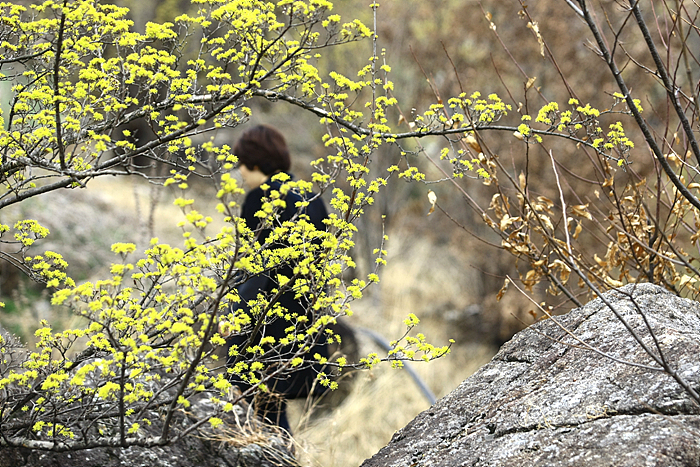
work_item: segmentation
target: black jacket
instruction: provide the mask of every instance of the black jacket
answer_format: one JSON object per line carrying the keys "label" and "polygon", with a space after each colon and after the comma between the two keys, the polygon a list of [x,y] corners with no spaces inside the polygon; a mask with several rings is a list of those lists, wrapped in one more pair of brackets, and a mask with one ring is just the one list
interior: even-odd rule
{"label": "black jacket", "polygon": [[[298,202],[314,198],[314,194],[305,195],[303,200],[299,194],[290,191],[284,197],[286,208],[279,212],[277,218],[279,223],[294,219],[299,214],[306,214],[317,230],[325,230],[326,226],[323,222],[328,216],[326,207],[321,198],[317,197],[301,210],[296,206]],[[316,364],[311,368],[307,368],[267,384],[270,389],[289,398],[307,397],[321,365]],[[287,264],[267,274],[253,277],[239,287],[241,302],[240,307],[245,310],[247,301],[256,297],[259,291],[268,292],[277,287],[276,278],[278,274],[289,278],[293,277],[293,265]],[[272,190],[279,191],[281,183],[269,180],[264,185],[270,186],[266,192],[260,186],[248,192],[243,203],[241,215],[249,228],[255,232],[259,230],[260,219],[254,215],[262,209],[263,199]],[[309,305],[307,297],[295,298],[295,292],[285,292],[277,302],[291,313],[306,314],[310,321],[314,318],[306,311]],[[279,318],[263,327],[252,343],[257,344],[262,337],[269,336],[279,339],[287,335],[286,329],[291,325],[290,321]],[[313,347],[305,359],[310,359],[317,353],[324,357],[328,357],[327,345],[320,344]],[[229,340],[229,345],[236,343],[240,346],[246,342],[250,336],[236,336]],[[258,240],[262,245],[270,233],[270,229],[263,229],[256,233]],[[293,350],[290,345],[283,348],[282,355]],[[247,387],[245,383],[236,382],[240,386]]]}

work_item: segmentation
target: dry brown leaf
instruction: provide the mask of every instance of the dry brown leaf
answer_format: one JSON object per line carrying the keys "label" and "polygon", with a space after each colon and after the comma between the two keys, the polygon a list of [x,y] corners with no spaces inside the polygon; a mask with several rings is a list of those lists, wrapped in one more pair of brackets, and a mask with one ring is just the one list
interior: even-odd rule
{"label": "dry brown leaf", "polygon": [[545,205],[547,210],[554,206],[554,205],[553,201],[545,196],[538,196],[537,201],[542,204]]}
{"label": "dry brown leaf", "polygon": [[428,199],[431,205],[430,209],[428,213],[428,216],[432,214],[434,212],[436,203],[437,201],[437,196],[431,189],[428,193]]}
{"label": "dry brown leaf", "polygon": [[579,224],[578,223],[573,234],[572,233],[572,237],[577,240],[582,230],[582,226]]}
{"label": "dry brown leaf", "polygon": [[551,231],[555,230],[554,229],[553,225],[549,217],[543,214],[539,214],[538,216],[541,221],[545,224],[545,227]]}
{"label": "dry brown leaf", "polygon": [[681,165],[681,161],[677,156],[676,154],[666,154],[665,157],[668,161],[672,162],[676,167],[680,167]]}
{"label": "dry brown leaf", "polygon": [[678,286],[681,287],[688,283],[692,284],[698,281],[697,280],[697,279],[691,276],[687,275],[683,275],[680,279]]}
{"label": "dry brown leaf", "polygon": [[527,26],[528,28],[532,29],[536,36],[540,47],[540,53],[543,58],[545,56],[544,49],[544,42],[539,30],[539,27],[537,22],[529,22]]}
{"label": "dry brown leaf", "polygon": [[559,271],[562,283],[565,284],[567,283],[570,276],[571,270],[569,266],[561,260],[557,259],[551,264],[549,266],[550,269],[557,270]]}
{"label": "dry brown leaf", "polygon": [[519,217],[512,217],[507,214],[505,215],[504,215],[500,222],[500,231],[504,231],[509,227],[515,222],[519,222],[523,220]]}
{"label": "dry brown leaf", "polygon": [[584,204],[586,205],[573,205],[572,204],[571,209],[576,216],[580,217],[584,217],[589,220],[592,220],[592,216],[589,212],[588,209],[588,204]]}
{"label": "dry brown leaf", "polygon": [[468,133],[464,140],[475,152],[480,153],[482,152],[482,149],[480,145],[475,137],[472,133]]}
{"label": "dry brown leaf", "polygon": [[620,287],[622,287],[624,285],[621,281],[610,278],[612,277],[607,276],[604,281],[608,285],[615,288]]}
{"label": "dry brown leaf", "polygon": [[525,88],[526,91],[530,89],[536,81],[537,77],[532,77],[528,79],[526,83]]}
{"label": "dry brown leaf", "polygon": [[508,289],[510,283],[510,279],[506,278],[503,285],[499,291],[496,297],[497,301],[500,301],[505,293]]}
{"label": "dry brown leaf", "polygon": [[521,280],[524,286],[527,291],[532,292],[533,287],[537,282],[539,275],[535,270],[529,270],[526,275],[525,279]]}

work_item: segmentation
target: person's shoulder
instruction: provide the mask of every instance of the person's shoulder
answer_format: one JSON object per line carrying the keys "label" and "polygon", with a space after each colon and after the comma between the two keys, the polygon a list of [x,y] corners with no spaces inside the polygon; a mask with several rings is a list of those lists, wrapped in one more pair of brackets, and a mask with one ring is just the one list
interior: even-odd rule
{"label": "person's shoulder", "polygon": [[316,222],[320,222],[328,216],[328,211],[325,203],[321,196],[315,193],[309,193],[306,199],[310,201],[308,206],[306,210],[307,214]]}
{"label": "person's shoulder", "polygon": [[253,200],[261,199],[265,196],[265,192],[261,187],[257,187],[248,191],[245,195],[244,202],[249,202]]}

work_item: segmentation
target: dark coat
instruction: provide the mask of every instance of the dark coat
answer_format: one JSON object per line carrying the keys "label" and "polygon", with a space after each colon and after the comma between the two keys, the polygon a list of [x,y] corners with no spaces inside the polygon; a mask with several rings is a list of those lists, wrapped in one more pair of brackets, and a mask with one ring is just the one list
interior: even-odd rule
{"label": "dark coat", "polygon": [[[313,367],[301,370],[281,379],[268,383],[268,387],[276,393],[284,395],[288,398],[307,397],[321,365],[317,364]],[[321,198],[317,197],[299,212],[296,204],[303,199],[299,194],[290,192],[285,196],[286,208],[280,212],[278,218],[280,223],[291,220],[298,214],[306,214],[317,230],[325,230],[326,226],[323,222],[328,216],[326,206]],[[239,294],[241,298],[241,307],[245,308],[247,301],[256,297],[259,291],[269,292],[278,286],[275,279],[279,274],[289,278],[293,277],[293,265],[285,265],[267,274],[253,277],[239,287]],[[269,186],[268,192],[259,187],[252,190],[246,195],[242,208],[241,216],[252,231],[258,231],[260,220],[254,215],[262,209],[263,200],[270,190],[279,190],[281,183],[268,180],[265,184]],[[306,298],[295,299],[295,292],[286,292],[279,298],[279,304],[291,313],[306,314],[311,321],[313,317],[306,313],[308,302]],[[279,318],[262,328],[254,343],[258,342],[263,336],[271,336],[279,339],[286,336],[285,329],[290,326],[290,321]],[[324,357],[328,357],[327,345],[321,344],[313,347],[307,355],[311,358],[317,353]],[[261,245],[271,232],[267,228],[257,232],[257,238]],[[229,340],[229,344],[243,344],[250,336],[236,336]],[[286,351],[292,351],[291,346],[286,346],[283,350],[283,356]],[[236,382],[243,388],[248,387],[246,383]],[[314,194],[305,195],[306,200],[313,198]]]}

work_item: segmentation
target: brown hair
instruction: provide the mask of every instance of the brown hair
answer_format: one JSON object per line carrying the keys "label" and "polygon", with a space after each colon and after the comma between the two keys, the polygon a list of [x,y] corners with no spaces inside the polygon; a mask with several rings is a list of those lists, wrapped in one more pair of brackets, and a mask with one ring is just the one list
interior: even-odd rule
{"label": "brown hair", "polygon": [[246,166],[249,170],[254,170],[256,167],[266,175],[271,175],[278,172],[289,171],[291,164],[291,160],[285,139],[282,134],[273,128],[265,125],[257,125],[245,131],[236,143],[233,149],[233,153],[237,156],[240,163]]}

